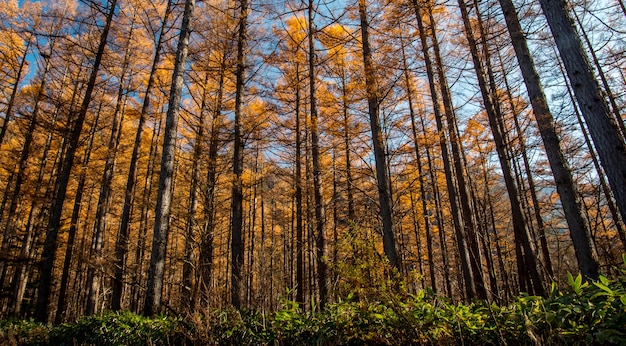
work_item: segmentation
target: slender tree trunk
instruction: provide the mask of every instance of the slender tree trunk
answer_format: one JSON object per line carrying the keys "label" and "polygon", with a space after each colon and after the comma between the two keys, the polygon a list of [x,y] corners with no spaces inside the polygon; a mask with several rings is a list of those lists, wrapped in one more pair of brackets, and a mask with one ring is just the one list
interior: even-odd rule
{"label": "slender tree trunk", "polygon": [[158,153],[158,143],[163,124],[163,119],[159,115],[158,120],[154,125],[157,128],[152,131],[148,160],[140,206],[141,206],[137,240],[132,268],[134,268],[131,296],[131,311],[139,313],[142,295],[145,290],[144,280],[143,280],[145,269],[143,264],[146,247],[150,207],[150,201],[152,200],[153,186],[155,182],[154,175]]}
{"label": "slender tree trunk", "polygon": [[[449,135],[450,150],[453,158],[453,166],[457,183],[457,188],[459,195],[459,203],[461,207],[460,211],[463,218],[464,231],[467,241],[469,253],[470,265],[472,269],[473,278],[477,297],[481,299],[487,299],[487,294],[483,274],[480,249],[478,243],[478,236],[476,232],[477,227],[474,219],[474,215],[470,201],[471,189],[471,184],[469,175],[465,167],[465,159],[463,149],[459,137],[459,133],[456,116],[450,91],[445,74],[443,61],[435,28],[431,28],[431,38],[434,52],[435,64],[437,71],[443,104],[447,122],[446,122]],[[431,23],[435,23],[432,12],[432,8],[428,8],[428,15]]]}
{"label": "slender tree trunk", "polygon": [[171,10],[172,0],[168,0],[164,15],[160,32],[155,47],[155,51],[149,74],[138,123],[130,163],[124,195],[124,202],[115,247],[115,256],[114,273],[112,283],[111,306],[112,310],[119,310],[121,307],[121,301],[123,290],[123,278],[128,247],[128,236],[130,229],[131,212],[134,199],[135,186],[137,177],[137,167],[139,159],[144,128],[150,107],[152,90],[156,81],[156,74],[161,56],[161,49],[164,42],[167,29],[167,24]]}
{"label": "slender tree trunk", "polygon": [[317,274],[317,279],[319,282],[319,307],[322,311],[328,299],[327,266],[325,260],[326,243],[325,228],[325,211],[322,190],[322,178],[318,132],[318,117],[316,93],[315,52],[314,22],[313,18],[314,10],[313,0],[309,0],[308,5],[308,48],[310,116],[311,122],[310,126],[313,173],[314,196],[315,208],[315,238]]}
{"label": "slender tree trunk", "polygon": [[164,137],[155,220],[152,247],[144,312],[144,316],[152,316],[160,311],[165,267],[165,262],[173,189],[172,191],[176,148],[177,131],[184,80],[184,75],[195,0],[186,0],[172,77]]}
{"label": "slender tree trunk", "polygon": [[247,40],[247,32],[248,0],[239,0],[240,11],[238,22],[238,31],[237,46],[235,106],[233,162],[232,204],[231,207],[232,228],[231,233],[231,262],[232,266],[231,273],[231,304],[237,309],[241,308],[241,289],[244,247],[242,230],[243,226],[243,188],[242,183],[243,161],[244,157],[243,152],[244,149],[243,136],[241,132],[241,123],[243,114],[245,78],[245,48]]}
{"label": "slender tree trunk", "polygon": [[427,249],[429,261],[429,271],[432,290],[436,293],[437,289],[435,277],[434,262],[432,246],[432,232],[430,220],[430,215],[427,203],[427,195],[424,176],[424,171],[422,165],[419,144],[419,138],[417,132],[416,116],[413,104],[413,90],[408,69],[406,57],[404,41],[401,41],[401,47],[403,66],[403,71],[407,96],[407,100],[409,108],[409,112],[411,123],[411,128],[415,149],[416,161],[418,173],[419,185],[421,200],[421,208],[424,219],[425,231],[427,239]]}
{"label": "slender tree trunk", "polygon": [[57,191],[55,200],[51,209],[49,222],[47,227],[42,256],[41,273],[39,285],[39,295],[37,300],[36,319],[41,322],[46,322],[48,318],[48,304],[50,297],[53,282],[52,274],[57,246],[58,234],[60,228],[63,209],[63,205],[65,201],[67,189],[71,175],[71,171],[83,126],[89,107],[107,42],[108,35],[117,4],[117,0],[111,0],[108,5],[109,9],[96,53],[91,73],[86,88],[85,95],[70,134],[67,151],[63,160],[62,167],[57,183]]}
{"label": "slender tree trunk", "polygon": [[250,196],[248,224],[248,237],[247,237],[249,245],[248,250],[248,279],[246,290],[247,302],[248,307],[253,307],[254,279],[255,270],[254,265],[255,236],[255,232],[257,212],[258,186],[258,182],[256,181],[258,173],[258,160],[259,156],[258,143],[257,141],[256,155],[255,155],[252,173],[252,192]]}
{"label": "slender tree trunk", "polygon": [[[503,72],[503,77],[506,88],[506,94],[511,108],[516,131],[518,135],[518,140],[520,144],[520,150],[524,166],[524,169],[527,175],[528,187],[532,202],[534,217],[537,223],[537,228],[540,246],[545,268],[547,273],[550,278],[554,277],[553,268],[546,235],[546,229],[541,212],[539,200],[537,194],[537,190],[532,173],[526,145],[526,140],[519,122],[518,117],[519,113],[516,109],[508,79],[505,72]],[[501,53],[498,51],[498,57],[501,65],[503,66],[503,61]],[[503,0],[507,1],[511,0]]]}
{"label": "slender tree trunk", "polygon": [[[31,38],[29,37],[26,43],[26,46],[20,62],[15,80],[10,97],[8,101],[4,119],[2,126],[0,130],[0,145],[2,144],[8,128],[9,123],[13,114],[13,110],[19,88],[20,83],[28,55],[31,42]],[[48,63],[46,60],[46,67]]]}
{"label": "slender tree trunk", "polygon": [[[626,148],[600,88],[593,74],[592,68],[586,57],[582,43],[567,9],[567,3],[563,0],[539,0],[554,38],[580,109],[587,125],[618,206],[623,220],[626,220]],[[598,265],[589,248],[587,233],[577,233],[571,232],[576,248],[576,254],[582,274],[589,279],[598,279]]]}
{"label": "slender tree trunk", "polygon": [[375,161],[380,209],[380,215],[382,219],[383,227],[383,244],[384,252],[392,267],[398,270],[401,268],[400,259],[397,252],[393,216],[391,195],[383,135],[381,127],[380,116],[379,111],[380,103],[378,86],[374,69],[371,49],[369,39],[369,22],[367,16],[366,0],[358,0],[359,6],[361,37],[364,65],[364,70],[367,93],[368,107]]}
{"label": "slender tree trunk", "polygon": [[[53,131],[49,131],[46,140],[39,165],[39,171],[33,196],[38,199],[32,202],[31,206],[26,224],[26,234],[23,240],[20,256],[23,259],[32,258],[33,254],[33,249],[32,245],[37,237],[36,231],[39,227],[35,224],[42,219],[45,209],[41,207],[46,204],[50,200],[49,196],[54,184],[44,184],[44,179],[53,137]],[[13,279],[13,315],[19,318],[21,313],[21,308],[28,280],[28,272],[30,269],[30,263],[24,264],[19,263],[16,268]],[[57,106],[52,117],[54,123],[56,122],[61,111],[61,107]],[[71,94],[73,99],[78,91],[78,83]],[[47,186],[44,194],[40,198],[40,191],[43,186]],[[65,86],[66,76],[64,74],[62,85]],[[53,159],[53,167],[55,162]],[[35,217],[36,211],[38,215]]]}
{"label": "slender tree trunk", "polygon": [[575,10],[571,10],[577,23],[582,36],[586,44],[594,65],[602,83],[610,108],[620,131],[622,140],[625,140],[626,136],[626,126],[620,114],[619,106],[617,105],[616,100],[608,81],[606,75],[603,70],[595,50],[587,33],[583,24]]}
{"label": "slender tree trunk", "polygon": [[[31,154],[31,146],[33,141],[38,120],[40,107],[44,97],[45,87],[50,67],[49,59],[45,59],[45,64],[42,73],[38,91],[35,97],[33,109],[28,126],[25,132],[24,142],[18,163],[18,170],[15,176],[15,185],[12,191],[3,234],[0,253],[9,257],[9,253],[11,238],[18,233],[14,228],[14,219],[22,192],[22,186],[26,177],[26,171]],[[7,261],[0,261],[0,285],[4,284],[7,268]],[[8,195],[10,185],[7,185],[6,194]],[[51,49],[53,49],[55,41],[51,41]]]}
{"label": "slender tree trunk", "polygon": [[295,111],[295,178],[295,196],[296,211],[295,215],[296,223],[296,227],[295,231],[296,235],[296,301],[300,306],[304,306],[304,264],[303,231],[303,211],[302,188],[302,156],[301,149],[302,143],[300,117],[300,103],[301,99],[300,92],[300,85],[299,66],[296,62]]}
{"label": "slender tree trunk", "polygon": [[520,275],[525,274],[528,270],[529,277],[532,282],[532,287],[528,287],[531,294],[545,295],[545,291],[537,270],[536,260],[531,246],[530,239],[525,219],[520,207],[519,194],[513,177],[501,127],[501,120],[498,115],[499,114],[497,101],[493,99],[488,87],[485,72],[478,51],[476,41],[473,35],[472,27],[466,5],[463,0],[458,1],[460,7],[470,51],[483,100],[488,117],[500,163],[511,205],[514,231],[516,242],[516,251],[518,251],[518,271]]}
{"label": "slender tree trunk", "polygon": [[204,139],[204,113],[206,106],[208,87],[209,73],[206,71],[203,86],[203,90],[197,125],[196,126],[191,169],[191,180],[189,196],[189,204],[186,227],[184,257],[183,272],[182,276],[183,282],[181,293],[189,313],[195,310],[197,286],[197,281],[194,285],[193,279],[195,275],[193,262],[194,262],[195,235],[198,224],[196,215],[198,207],[199,171],[199,163],[201,158],[202,146]]}
{"label": "slender tree trunk", "polygon": [[[513,4],[511,0],[499,0],[501,6],[516,55],[529,96],[535,117],[555,181],[557,189],[562,203],[581,272],[589,278],[597,277],[597,263],[591,251],[590,238],[590,231],[582,213],[582,207],[579,194],[557,133],[554,119],[548,107],[547,100],[543,92],[539,76],[537,72]],[[542,246],[544,257],[550,255],[545,253],[548,246]],[[541,240],[545,242],[545,234]]]}
{"label": "slender tree trunk", "polygon": [[[83,168],[80,172],[78,179],[76,194],[68,234],[68,238],[66,246],[64,262],[63,266],[56,313],[55,316],[55,323],[61,323],[66,314],[67,302],[66,298],[71,265],[74,253],[74,246],[80,215],[82,200],[85,188],[87,171]],[[97,117],[89,133],[89,142],[84,152],[81,167],[86,167],[88,165],[93,147],[93,143],[100,116],[100,112],[98,112]],[[91,286],[87,286],[86,289],[89,290]]]}
{"label": "slender tree trunk", "polygon": [[[435,76],[431,58],[425,29],[423,23],[421,9],[417,1],[413,1],[413,4],[420,33],[420,38],[422,46],[422,52],[426,66],[430,93],[433,105],[433,109],[435,116],[444,166],[447,188],[459,254],[461,268],[465,285],[465,293],[468,298],[472,298],[478,296],[478,289],[476,285],[474,266],[471,265],[471,256],[466,237],[467,233],[463,232],[464,228],[465,218],[461,219],[461,213],[459,209],[459,199],[450,161],[449,141],[443,126],[443,116],[440,106],[435,81]],[[433,46],[438,45],[435,33],[435,28],[432,28],[431,38],[433,42]]]}
{"label": "slender tree trunk", "polygon": [[204,213],[204,221],[203,232],[201,239],[199,258],[199,266],[198,271],[200,276],[199,283],[204,302],[208,302],[210,289],[211,285],[213,264],[213,242],[215,230],[215,217],[216,215],[215,206],[217,175],[217,162],[218,154],[219,134],[221,126],[221,114],[225,73],[226,71],[226,51],[224,51],[221,57],[218,73],[218,77],[217,94],[215,98],[214,105],[209,143],[209,151],[207,161],[207,183]]}
{"label": "slender tree trunk", "polygon": [[[111,188],[121,135],[121,128],[126,100],[124,96],[125,86],[125,81],[128,68],[131,50],[130,46],[133,35],[135,17],[133,17],[126,44],[126,50],[123,62],[117,94],[117,100],[113,115],[109,140],[107,150],[108,151],[102,176],[100,191],[96,209],[96,216],[93,232],[93,244],[91,256],[92,265],[88,269],[86,283],[89,290],[86,308],[85,315],[93,315],[96,311],[100,289],[100,282],[103,268],[96,267],[102,260],[102,253],[104,245],[104,239],[106,228],[106,218],[110,208],[111,192]],[[118,310],[120,307],[116,307],[112,310]],[[132,77],[132,70],[130,74]]]}

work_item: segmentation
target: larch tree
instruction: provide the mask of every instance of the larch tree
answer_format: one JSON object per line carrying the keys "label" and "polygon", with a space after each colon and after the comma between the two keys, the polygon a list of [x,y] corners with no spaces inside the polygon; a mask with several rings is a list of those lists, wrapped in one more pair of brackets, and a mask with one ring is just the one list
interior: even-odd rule
{"label": "larch tree", "polygon": [[241,308],[242,300],[242,281],[243,283],[242,271],[244,260],[243,227],[243,185],[242,178],[244,158],[243,153],[244,146],[243,135],[241,131],[241,124],[244,110],[245,76],[245,53],[247,40],[248,0],[239,0],[239,6],[236,56],[235,87],[234,134],[233,153],[233,172],[231,213],[231,304],[237,309]]}
{"label": "larch tree", "polygon": [[380,214],[382,221],[382,228],[384,253],[393,268],[400,270],[401,266],[396,243],[396,237],[393,216],[391,189],[388,167],[383,135],[381,127],[380,110],[380,98],[375,68],[372,56],[372,49],[370,45],[369,32],[369,23],[366,0],[358,0],[362,50],[363,56],[363,64],[366,87],[367,99],[376,169],[377,185],[379,200]]}
{"label": "larch tree", "polygon": [[165,267],[165,260],[170,222],[174,166],[176,151],[177,130],[183,91],[185,68],[192,25],[193,11],[195,4],[195,0],[186,0],[185,3],[183,16],[172,77],[164,137],[155,220],[146,296],[143,314],[147,316],[151,316],[159,312],[161,308],[162,293]]}
{"label": "larch tree", "polygon": [[[595,266],[590,244],[591,240],[588,225],[583,215],[579,192],[564,154],[556,128],[554,119],[549,109],[547,101],[527,43],[526,37],[522,29],[512,0],[499,0],[502,9],[519,65],[529,97],[554,178],[563,207],[568,226],[579,261],[585,262],[584,266]],[[581,267],[581,271],[590,273],[594,270]]]}
{"label": "larch tree", "polygon": [[107,3],[108,10],[100,36],[91,71],[86,87],[82,103],[72,127],[68,140],[67,147],[57,182],[55,201],[50,212],[50,216],[47,227],[42,255],[41,273],[39,283],[39,294],[37,300],[37,307],[36,320],[46,322],[48,318],[48,306],[53,280],[53,270],[63,207],[72,170],[74,158],[78,147],[84,123],[91,101],[93,93],[99,73],[101,63],[107,43],[108,34],[110,30],[117,5],[117,0],[112,0]]}
{"label": "larch tree", "polygon": [[135,137],[126,184],[124,195],[124,201],[121,214],[119,227],[116,238],[115,253],[114,272],[112,284],[111,305],[111,309],[116,310],[121,309],[123,288],[123,278],[125,270],[128,247],[128,238],[130,229],[132,205],[133,205],[141,145],[146,122],[150,109],[152,98],[152,93],[157,79],[156,75],[162,55],[161,49],[166,40],[165,35],[167,31],[169,17],[171,13],[172,0],[167,0],[167,3],[156,39],[153,58],[150,68],[146,87],[139,116]]}
{"label": "larch tree", "polygon": [[466,4],[460,0],[459,5],[464,25],[465,35],[467,39],[482,98],[489,122],[506,186],[511,208],[515,238],[520,289],[543,296],[545,292],[539,273],[526,220],[521,209],[519,191],[514,179],[501,123],[502,119],[497,97],[489,91],[488,76],[482,60],[489,61],[485,58],[481,59],[479,54],[473,27],[471,22]]}
{"label": "larch tree", "polygon": [[[572,19],[568,12],[568,4],[563,0],[539,0],[541,6],[557,46],[581,112],[587,124],[602,165],[605,171],[623,219],[626,219],[626,147],[620,135],[619,130],[608,106],[604,95],[593,73],[593,69],[586,56],[583,46]],[[588,241],[584,234],[572,233],[576,247],[576,254],[581,272],[587,279],[598,279],[598,265],[588,245]]]}
{"label": "larch tree", "polygon": [[328,292],[327,273],[325,258],[325,226],[326,220],[322,189],[322,176],[320,158],[320,146],[318,122],[318,115],[316,93],[316,82],[315,63],[316,59],[315,48],[314,5],[313,0],[308,0],[308,15],[307,36],[308,40],[309,94],[310,120],[311,147],[313,171],[313,180],[315,211],[315,250],[317,270],[317,278],[319,285],[319,289],[320,309],[323,309],[327,301]]}

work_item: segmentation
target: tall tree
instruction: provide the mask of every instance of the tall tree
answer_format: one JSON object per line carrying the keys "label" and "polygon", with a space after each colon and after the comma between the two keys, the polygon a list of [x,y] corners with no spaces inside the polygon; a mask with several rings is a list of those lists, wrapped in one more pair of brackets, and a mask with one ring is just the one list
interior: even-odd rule
{"label": "tall tree", "polygon": [[99,42],[95,55],[92,70],[86,88],[82,104],[74,122],[68,140],[68,145],[57,182],[56,195],[51,211],[46,233],[42,255],[41,273],[39,283],[39,295],[37,300],[36,319],[42,322],[46,322],[48,318],[48,306],[53,278],[52,274],[57,246],[58,234],[61,223],[61,218],[74,159],[82,131],[83,126],[90,104],[107,42],[108,35],[117,6],[117,0],[112,0],[107,2],[108,10],[103,29],[100,35]]}
{"label": "tall tree", "polygon": [[174,165],[176,153],[176,140],[178,135],[177,130],[183,90],[185,67],[188,52],[189,38],[191,33],[193,13],[196,0],[186,0],[172,76],[164,137],[155,220],[146,297],[143,313],[147,316],[154,315],[160,311],[161,305],[167,243],[170,224],[171,205],[173,194],[173,183]]}
{"label": "tall tree", "polygon": [[123,121],[122,114],[124,110],[126,99],[124,96],[127,89],[126,80],[128,71],[132,77],[132,71],[129,71],[131,47],[135,23],[135,13],[133,13],[133,17],[126,41],[126,46],[122,63],[122,69],[119,77],[120,81],[118,86],[116,103],[112,119],[111,130],[107,147],[107,152],[96,210],[96,217],[93,229],[93,237],[91,250],[92,260],[92,264],[88,269],[86,283],[89,291],[85,311],[86,316],[96,313],[96,308],[100,287],[101,268],[96,268],[97,264],[102,262],[102,254],[104,246],[104,240],[106,228],[106,221],[109,210],[112,190],[112,183],[121,135],[121,122]]}
{"label": "tall tree", "polygon": [[243,136],[241,132],[241,123],[243,114],[245,78],[245,49],[247,41],[248,0],[239,0],[239,9],[236,64],[235,79],[235,89],[234,139],[233,154],[233,174],[232,191],[231,214],[231,291],[231,302],[234,307],[238,309],[241,307],[242,299],[241,295],[242,272],[244,256],[243,239],[243,184],[242,180],[243,166]]}
{"label": "tall tree", "polygon": [[358,0],[364,73],[365,78],[368,108],[376,168],[377,184],[379,199],[380,215],[382,219],[383,229],[383,244],[384,252],[392,267],[400,271],[401,265],[397,250],[395,230],[393,219],[392,201],[388,167],[383,135],[381,127],[380,110],[380,98],[375,68],[373,63],[372,52],[369,37],[369,23],[366,0]]}
{"label": "tall tree", "polygon": [[325,256],[325,214],[324,203],[322,197],[322,176],[320,158],[318,119],[316,92],[316,84],[315,61],[316,60],[314,36],[315,32],[313,15],[314,13],[314,4],[313,0],[309,0],[308,5],[308,55],[309,77],[309,94],[311,146],[313,173],[314,196],[315,210],[315,241],[317,273],[317,279],[319,283],[319,287],[320,309],[323,309],[327,301],[328,289],[327,284]]}
{"label": "tall tree", "polygon": [[[613,192],[623,220],[626,220],[626,147],[621,137],[617,126],[608,106],[605,98],[595,77],[572,19],[568,12],[568,3],[564,0],[539,0],[540,4],[554,38],[576,98],[581,112],[588,126],[590,133]],[[579,238],[577,242],[581,245],[576,251],[580,269],[585,278],[598,279],[598,265],[591,252],[585,244],[585,234],[571,234]]]}
{"label": "tall tree", "polygon": [[[469,46],[474,68],[492,133],[510,201],[516,245],[518,272],[520,279],[520,288],[532,294],[545,295],[545,290],[539,276],[535,255],[531,245],[529,231],[526,221],[522,212],[519,192],[514,179],[508,155],[502,127],[502,119],[497,97],[490,91],[487,78],[489,77],[479,54],[477,45],[467,7],[464,1],[458,0],[464,25],[464,30]],[[485,63],[489,63],[488,58],[483,58]]]}
{"label": "tall tree", "polygon": [[164,13],[154,50],[154,54],[149,73],[138,122],[135,137],[126,184],[124,195],[124,199],[118,232],[116,240],[115,251],[114,276],[112,282],[111,309],[116,310],[121,309],[121,301],[123,289],[123,278],[128,247],[128,236],[130,229],[131,210],[132,210],[140,151],[146,119],[147,119],[152,97],[152,91],[157,79],[156,75],[160,60],[162,56],[161,51],[162,46],[165,41],[165,35],[168,25],[168,21],[171,11],[172,0],[167,0],[167,4]]}
{"label": "tall tree", "polygon": [[546,98],[523,32],[514,6],[511,0],[499,0],[503,11],[508,29],[529,97],[554,178],[559,195],[561,200],[580,268],[582,273],[592,273],[597,265],[591,250],[589,228],[583,216],[580,196],[567,161],[563,152],[559,137],[556,130],[554,119],[549,109]]}

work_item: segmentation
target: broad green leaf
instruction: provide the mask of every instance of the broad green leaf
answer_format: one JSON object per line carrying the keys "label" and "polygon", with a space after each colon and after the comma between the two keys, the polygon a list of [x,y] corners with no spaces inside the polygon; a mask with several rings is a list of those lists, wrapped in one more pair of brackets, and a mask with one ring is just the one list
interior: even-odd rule
{"label": "broad green leaf", "polygon": [[601,275],[599,277],[600,282],[604,285],[609,285],[609,281],[608,280],[605,276]]}
{"label": "broad green leaf", "polygon": [[611,289],[604,284],[600,282],[594,282],[593,284],[597,287],[601,289],[611,295],[615,294],[614,293]]}

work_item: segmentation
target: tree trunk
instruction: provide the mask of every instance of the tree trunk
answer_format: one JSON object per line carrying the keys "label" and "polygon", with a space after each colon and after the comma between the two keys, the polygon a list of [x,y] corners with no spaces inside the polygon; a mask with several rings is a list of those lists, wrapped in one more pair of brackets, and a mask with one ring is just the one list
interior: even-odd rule
{"label": "tree trunk", "polygon": [[232,202],[231,209],[232,224],[231,235],[231,304],[237,309],[241,309],[241,289],[244,247],[242,230],[243,226],[243,192],[242,179],[244,151],[243,136],[241,132],[241,123],[243,114],[245,78],[245,48],[247,40],[247,30],[248,0],[239,0],[240,11],[238,22],[237,54],[236,67],[236,79],[234,133],[233,162]]}
{"label": "tree trunk", "polygon": [[313,17],[313,0],[309,0],[308,5],[308,48],[310,112],[311,125],[310,123],[311,142],[315,211],[315,238],[317,274],[317,279],[319,283],[319,307],[322,311],[328,299],[327,266],[325,259],[326,244],[325,227],[325,211],[322,190],[322,178],[318,132],[318,117],[316,93],[315,53],[315,49],[314,45],[315,41],[314,33],[315,33]]}
{"label": "tree trunk", "polygon": [[[111,196],[111,187],[117,156],[118,148],[121,137],[121,128],[126,100],[124,96],[127,89],[124,84],[128,68],[131,50],[130,46],[133,35],[135,17],[133,16],[132,22],[127,38],[125,55],[122,64],[122,70],[119,78],[120,82],[118,87],[116,104],[113,115],[104,169],[102,175],[100,191],[96,209],[96,217],[93,230],[93,244],[91,256],[91,265],[88,269],[86,284],[89,289],[86,308],[85,315],[93,315],[96,311],[97,300],[100,289],[100,276],[103,268],[98,268],[98,263],[102,261],[102,252],[104,245],[104,239],[106,228],[106,218],[109,211]],[[112,310],[118,310],[118,307]]]}
{"label": "tree trunk", "polygon": [[[554,119],[548,107],[547,100],[543,92],[542,86],[527,44],[513,4],[511,0],[499,0],[501,6],[516,55],[529,96],[535,117],[555,181],[557,190],[561,200],[581,272],[589,278],[597,277],[597,263],[591,251],[590,238],[590,231],[582,213],[582,207],[579,194],[557,133]],[[545,257],[547,248],[542,246]]]}
{"label": "tree trunk", "polygon": [[391,194],[383,135],[381,127],[379,110],[380,104],[378,86],[372,58],[372,54],[369,39],[369,22],[367,16],[366,0],[358,0],[359,6],[361,37],[364,65],[364,71],[366,87],[372,139],[375,160],[380,209],[380,215],[382,219],[383,227],[383,244],[384,252],[392,267],[399,271],[401,267],[400,260],[397,252],[393,216]]}
{"label": "tree trunk", "polygon": [[[432,232],[427,200],[427,194],[425,185],[424,172],[422,165],[419,144],[419,138],[417,132],[416,116],[413,104],[413,90],[408,68],[406,57],[404,41],[403,42],[401,37],[401,48],[403,67],[403,71],[411,124],[412,138],[415,148],[416,161],[418,173],[419,185],[421,200],[421,207],[424,220],[425,232],[427,239],[427,249],[429,261],[429,267],[430,281],[433,292],[437,292],[435,276],[434,263],[432,244]],[[431,184],[435,184],[434,180]]]}
{"label": "tree trunk", "polygon": [[295,215],[296,223],[296,227],[295,231],[296,235],[296,297],[295,301],[303,307],[305,303],[304,298],[304,259],[303,236],[303,211],[302,188],[302,156],[301,149],[302,143],[300,117],[300,85],[299,66],[296,62],[295,109],[295,178],[295,197],[296,211]]}
{"label": "tree trunk", "polygon": [[145,289],[144,280],[144,256],[146,251],[146,247],[150,207],[150,202],[152,199],[153,187],[155,182],[154,175],[158,153],[158,144],[163,123],[163,119],[159,115],[158,120],[154,125],[156,128],[152,132],[146,172],[143,187],[140,206],[141,206],[136,249],[135,247],[134,260],[132,265],[134,269],[132,286],[131,291],[131,311],[139,313],[142,295]]}
{"label": "tree trunk", "polygon": [[203,85],[203,90],[197,125],[196,126],[192,160],[191,175],[191,180],[189,194],[189,203],[186,228],[184,254],[183,275],[182,273],[183,284],[181,290],[184,301],[189,312],[194,313],[196,301],[197,283],[193,282],[194,275],[194,250],[196,241],[195,236],[198,225],[197,219],[199,178],[199,163],[201,159],[202,143],[204,140],[204,113],[207,101],[209,73],[205,71],[205,77]]}
{"label": "tree trunk", "polygon": [[[8,101],[4,119],[2,126],[0,130],[0,145],[2,144],[10,121],[13,113],[13,109],[15,105],[16,97],[19,90],[19,85],[22,78],[22,74],[25,66],[31,42],[31,38],[29,37],[26,43],[26,47],[24,49],[24,53],[20,62],[15,80],[10,97]],[[48,63],[46,60],[46,67]]]}
{"label": "tree trunk", "polygon": [[92,69],[81,106],[71,130],[67,150],[64,157],[60,174],[57,182],[56,197],[50,213],[50,217],[47,228],[42,255],[41,273],[39,285],[39,295],[37,300],[36,319],[41,322],[47,322],[48,316],[48,304],[50,297],[53,281],[52,274],[57,246],[58,234],[60,228],[62,215],[67,189],[71,175],[71,171],[75,155],[79,142],[83,126],[89,107],[99,71],[101,62],[107,42],[108,35],[117,4],[117,0],[111,0],[109,3],[109,11],[106,18],[104,27],[100,37]]}
{"label": "tree trunk", "polygon": [[[45,59],[45,63],[42,73],[38,91],[35,97],[34,104],[28,127],[25,131],[25,135],[23,145],[18,164],[18,170],[15,176],[15,185],[11,193],[11,197],[0,248],[0,253],[8,257],[10,248],[11,238],[17,234],[13,224],[19,200],[22,193],[22,185],[24,181],[29,158],[30,160],[31,146],[33,141],[38,120],[40,107],[45,95],[45,87],[50,67],[49,59]],[[0,261],[0,285],[4,285],[7,268],[7,261]],[[5,194],[9,195],[10,185],[7,185]],[[55,41],[51,41],[51,49],[53,49]]]}
{"label": "tree trunk", "polygon": [[[76,194],[69,228],[61,280],[57,308],[55,316],[55,323],[61,323],[66,314],[67,303],[66,298],[72,258],[74,257],[74,245],[79,221],[82,202],[86,181],[86,169],[82,168],[87,166],[90,159],[95,134],[100,116],[99,112],[96,119],[91,129],[89,136],[89,144],[85,149],[82,161],[80,174],[79,174]],[[92,287],[88,286],[85,288],[88,290]],[[89,302],[86,304],[89,306]]]}
{"label": "tree trunk", "polygon": [[[443,116],[440,106],[435,81],[435,77],[429,50],[426,33],[423,23],[421,9],[417,1],[413,1],[413,4],[420,33],[420,38],[422,46],[422,52],[426,66],[429,83],[429,87],[437,128],[444,166],[448,194],[459,253],[461,268],[465,285],[465,291],[467,298],[472,298],[478,296],[478,290],[475,278],[477,274],[471,264],[471,255],[467,240],[467,232],[463,232],[466,219],[461,217],[461,213],[459,209],[459,202],[457,190],[457,182],[455,182],[450,161],[449,141],[443,126]],[[438,45],[434,26],[431,35],[433,46]],[[445,87],[446,86],[442,86],[442,91]]]}
{"label": "tree trunk", "polygon": [[114,273],[112,283],[111,306],[112,311],[121,309],[121,299],[123,291],[123,277],[125,269],[126,256],[128,249],[128,235],[130,231],[130,223],[132,206],[134,201],[134,196],[137,173],[137,166],[139,158],[144,128],[150,107],[152,90],[156,79],[156,74],[161,55],[161,49],[165,39],[164,37],[167,30],[167,24],[171,10],[172,0],[168,0],[164,15],[160,32],[155,47],[155,51],[150,71],[139,117],[132,154],[131,155],[130,163],[124,195],[124,202],[115,247],[115,256]]}
{"label": "tree trunk", "polygon": [[593,63],[599,76],[611,110],[621,135],[622,141],[626,140],[626,126],[620,114],[620,109],[617,104],[616,99],[610,87],[609,83],[598,58],[596,52],[586,31],[578,15],[575,10],[571,10],[577,23],[579,29],[587,47]]}
{"label": "tree trunk", "polygon": [[218,73],[218,77],[217,94],[214,103],[207,161],[207,168],[206,193],[204,211],[204,219],[203,232],[201,236],[198,273],[199,272],[199,286],[205,303],[208,301],[211,284],[213,261],[213,242],[215,230],[215,218],[216,214],[215,207],[216,190],[217,174],[216,176],[218,154],[219,134],[221,126],[221,114],[225,73],[226,71],[226,53],[225,50],[221,56]]}
{"label": "tree trunk", "polygon": [[172,77],[164,137],[155,220],[151,255],[144,312],[144,316],[151,316],[160,312],[165,265],[165,261],[171,208],[173,178],[176,150],[177,130],[183,89],[185,66],[188,50],[189,38],[191,31],[191,25],[195,0],[186,0]]}
{"label": "tree trunk", "polygon": [[[618,206],[623,220],[626,220],[626,148],[600,88],[585,54],[582,44],[567,9],[567,3],[563,0],[539,0],[554,38],[576,98],[581,112],[586,122]],[[589,279],[598,279],[598,266],[588,243],[588,233],[571,232],[580,269],[583,275]]]}
{"label": "tree trunk", "polygon": [[[513,177],[502,131],[501,119],[498,105],[491,94],[486,80],[487,76],[484,70],[478,51],[476,41],[473,35],[472,27],[466,5],[463,0],[458,1],[460,7],[465,29],[466,37],[468,41],[476,75],[489,121],[500,163],[510,201],[516,245],[516,250],[518,253],[518,274],[523,275],[528,271],[529,277],[532,282],[532,287],[528,287],[531,294],[545,295],[545,291],[542,283],[539,277],[535,256],[532,250],[530,239],[525,219],[521,209],[519,198],[519,194]],[[523,286],[521,282],[519,286]]]}
{"label": "tree trunk", "polygon": [[[38,220],[42,219],[45,209],[41,207],[46,204],[50,199],[51,191],[54,184],[45,184],[44,179],[53,137],[53,131],[49,131],[46,140],[39,165],[39,172],[33,196],[38,199],[32,202],[31,206],[26,224],[26,235],[23,241],[20,256],[23,259],[30,259],[33,254],[32,245],[37,237],[36,231]],[[28,278],[28,273],[31,263],[24,264],[20,263],[16,267],[13,279],[13,314],[16,318],[20,317],[22,303],[26,289]],[[57,106],[52,117],[53,121],[56,122],[61,111],[61,107]],[[74,99],[78,89],[78,83],[71,94]],[[46,187],[44,194],[40,197],[41,187]],[[62,85],[65,86],[66,75],[64,75]],[[38,216],[35,217],[36,211]]]}

